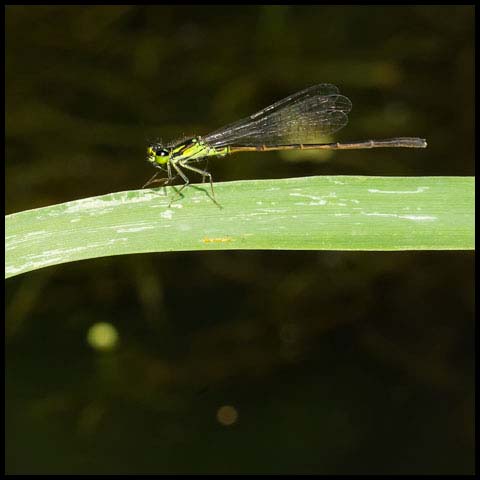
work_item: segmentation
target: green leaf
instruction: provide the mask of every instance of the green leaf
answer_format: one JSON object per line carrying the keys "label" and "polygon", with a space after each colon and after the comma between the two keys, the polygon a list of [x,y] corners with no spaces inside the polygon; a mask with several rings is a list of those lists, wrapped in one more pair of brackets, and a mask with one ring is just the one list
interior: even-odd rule
{"label": "green leaf", "polygon": [[47,266],[95,257],[137,253],[197,250],[254,249],[312,250],[474,250],[474,177],[383,177],[319,176],[301,178],[228,182],[215,184],[216,197],[221,207],[211,199],[208,184],[193,185],[183,190],[184,197],[179,199],[173,187],[115,193],[22,212],[6,216],[6,278]]}

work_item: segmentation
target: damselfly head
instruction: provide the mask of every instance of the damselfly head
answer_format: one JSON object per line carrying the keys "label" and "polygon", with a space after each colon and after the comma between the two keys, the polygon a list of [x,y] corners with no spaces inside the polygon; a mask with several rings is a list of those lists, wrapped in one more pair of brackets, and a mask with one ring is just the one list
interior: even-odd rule
{"label": "damselfly head", "polygon": [[153,164],[165,164],[169,162],[172,149],[168,147],[164,147],[158,144],[153,144],[148,146],[147,151],[147,161]]}

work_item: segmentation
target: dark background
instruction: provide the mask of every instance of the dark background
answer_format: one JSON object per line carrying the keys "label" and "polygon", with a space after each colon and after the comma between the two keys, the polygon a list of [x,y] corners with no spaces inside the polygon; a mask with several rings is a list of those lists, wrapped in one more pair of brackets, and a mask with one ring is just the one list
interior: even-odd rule
{"label": "dark background", "polygon": [[[11,473],[474,473],[474,389],[473,252],[239,252],[235,251],[124,256],[70,263],[25,274],[6,281],[6,472]],[[354,103],[349,125],[334,139],[350,140],[416,135],[428,139],[428,150],[351,151],[322,155],[243,154],[210,162],[215,181],[331,174],[421,176],[474,174],[474,8],[470,6],[340,7],[302,6],[193,7],[189,6],[47,7],[6,7],[6,213],[140,187],[153,172],[144,160],[147,138],[176,139],[184,135],[203,134],[249,114],[289,94],[320,82],[335,83]],[[114,327],[120,337],[115,349],[101,352],[88,342],[89,329],[102,321]],[[232,406],[239,416],[226,426],[221,408]]]}

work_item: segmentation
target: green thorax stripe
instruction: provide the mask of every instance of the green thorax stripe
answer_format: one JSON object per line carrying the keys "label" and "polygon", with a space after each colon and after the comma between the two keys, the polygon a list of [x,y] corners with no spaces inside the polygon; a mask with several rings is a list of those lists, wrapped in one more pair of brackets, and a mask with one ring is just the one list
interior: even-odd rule
{"label": "green thorax stripe", "polygon": [[204,156],[203,150],[205,150],[205,145],[198,138],[194,137],[174,147],[171,152],[172,158],[179,160],[186,159],[192,159]]}
{"label": "green thorax stripe", "polygon": [[218,150],[208,145],[199,137],[194,137],[172,148],[171,159],[177,161],[198,159],[210,156],[223,155],[227,153],[227,149],[220,149]]}

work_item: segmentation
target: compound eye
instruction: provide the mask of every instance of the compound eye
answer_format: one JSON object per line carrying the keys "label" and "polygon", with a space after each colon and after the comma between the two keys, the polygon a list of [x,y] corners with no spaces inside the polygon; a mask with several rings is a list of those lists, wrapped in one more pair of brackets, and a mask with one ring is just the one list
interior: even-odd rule
{"label": "compound eye", "polygon": [[161,156],[164,157],[162,156],[166,156],[168,155],[168,151],[164,149],[157,151],[157,155]]}

